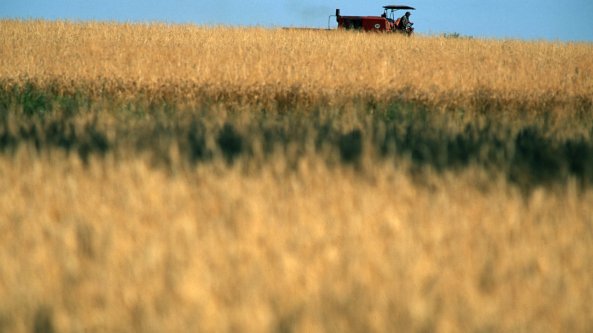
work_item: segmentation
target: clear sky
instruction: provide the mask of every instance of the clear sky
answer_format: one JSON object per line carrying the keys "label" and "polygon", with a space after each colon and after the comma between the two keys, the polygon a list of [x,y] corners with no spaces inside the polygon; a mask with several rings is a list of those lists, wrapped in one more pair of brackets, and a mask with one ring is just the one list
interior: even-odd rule
{"label": "clear sky", "polygon": [[100,20],[130,22],[145,22],[190,23],[202,25],[262,26],[267,27],[296,26],[327,27],[328,17],[339,7],[343,15],[378,15],[382,13],[382,6],[388,4],[403,4],[412,6],[418,9],[411,15],[417,31],[426,34],[459,33],[466,36],[493,38],[538,39],[569,41],[593,41],[593,0],[447,0],[406,0],[402,2],[387,0],[300,0],[216,0],[212,1],[196,0],[11,0],[0,0],[0,18],[13,18],[26,19],[31,18],[79,20]]}

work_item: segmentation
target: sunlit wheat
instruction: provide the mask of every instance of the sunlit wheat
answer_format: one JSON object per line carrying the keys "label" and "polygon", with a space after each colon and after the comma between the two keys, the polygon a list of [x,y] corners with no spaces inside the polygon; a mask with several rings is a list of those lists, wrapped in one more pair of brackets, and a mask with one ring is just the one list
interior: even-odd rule
{"label": "sunlit wheat", "polygon": [[0,332],[517,332],[593,332],[593,45],[470,39],[254,28],[201,27],[186,25],[0,21]]}

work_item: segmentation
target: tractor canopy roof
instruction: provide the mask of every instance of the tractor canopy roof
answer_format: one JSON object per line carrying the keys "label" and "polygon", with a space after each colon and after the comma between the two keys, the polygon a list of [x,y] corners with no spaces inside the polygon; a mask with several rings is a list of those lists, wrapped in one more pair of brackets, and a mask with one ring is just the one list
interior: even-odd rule
{"label": "tractor canopy roof", "polygon": [[385,9],[388,10],[415,10],[415,8],[409,6],[395,5],[387,5],[382,7]]}

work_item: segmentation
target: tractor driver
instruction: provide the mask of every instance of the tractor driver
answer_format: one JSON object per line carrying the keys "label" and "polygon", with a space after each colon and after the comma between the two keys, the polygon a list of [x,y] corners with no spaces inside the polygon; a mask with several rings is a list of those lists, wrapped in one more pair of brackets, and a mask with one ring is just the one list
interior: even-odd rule
{"label": "tractor driver", "polygon": [[399,27],[397,27],[401,30],[405,30],[413,25],[413,21],[412,23],[409,18],[411,14],[408,10],[399,20]]}

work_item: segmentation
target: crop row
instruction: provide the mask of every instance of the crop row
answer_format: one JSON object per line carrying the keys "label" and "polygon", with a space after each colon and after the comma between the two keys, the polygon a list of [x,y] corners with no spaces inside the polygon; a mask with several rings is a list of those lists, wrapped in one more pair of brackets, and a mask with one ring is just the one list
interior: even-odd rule
{"label": "crop row", "polygon": [[27,105],[12,105],[3,111],[0,120],[0,151],[9,155],[21,146],[32,146],[38,151],[61,150],[79,155],[84,162],[92,155],[101,156],[111,152],[117,156],[127,156],[148,153],[158,165],[166,166],[180,161],[192,165],[222,160],[232,164],[237,161],[260,164],[280,158],[289,165],[297,165],[300,159],[313,155],[322,157],[329,163],[351,165],[362,168],[370,161],[393,159],[396,165],[405,160],[414,171],[429,168],[438,171],[459,170],[469,166],[477,166],[494,173],[501,173],[511,181],[523,187],[561,182],[574,178],[584,185],[593,184],[593,127],[586,114],[576,119],[557,121],[551,113],[540,113],[530,118],[520,119],[517,114],[501,115],[475,114],[468,118],[461,113],[443,113],[414,104],[403,102],[372,106],[367,103],[333,108],[324,107],[288,112],[257,109],[233,111],[212,105],[198,109],[183,110],[162,105],[144,109],[138,106],[113,104],[107,107],[110,102],[85,104],[84,99],[56,100],[42,109],[31,108],[29,113],[17,111]]}

